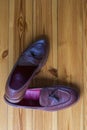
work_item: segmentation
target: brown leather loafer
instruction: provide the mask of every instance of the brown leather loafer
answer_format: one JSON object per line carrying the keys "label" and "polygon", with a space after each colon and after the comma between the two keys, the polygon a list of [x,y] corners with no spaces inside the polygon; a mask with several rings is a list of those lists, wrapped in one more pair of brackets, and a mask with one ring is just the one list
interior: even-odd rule
{"label": "brown leather loafer", "polygon": [[6,85],[5,94],[4,98],[10,102],[15,103],[16,103],[20,101],[24,96],[25,92],[29,85],[32,79],[35,75],[42,67],[46,62],[48,56],[49,48],[47,41],[43,39],[39,40],[34,43],[28,48],[24,51],[18,60],[15,66],[14,66],[12,71],[8,78]]}
{"label": "brown leather loafer", "polygon": [[55,86],[43,88],[31,88],[27,89],[23,98],[20,102],[16,103],[13,103],[9,102],[5,97],[5,101],[9,104],[16,107],[21,107],[23,108],[36,109],[50,111],[56,111],[67,107],[70,106],[76,102],[79,98],[79,93],[76,89],[68,87],[62,86],[57,85],[59,86]]}

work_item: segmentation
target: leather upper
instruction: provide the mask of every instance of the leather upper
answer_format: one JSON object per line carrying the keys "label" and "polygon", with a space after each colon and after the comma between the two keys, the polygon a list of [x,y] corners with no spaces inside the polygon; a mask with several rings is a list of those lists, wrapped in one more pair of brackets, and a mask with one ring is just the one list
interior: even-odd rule
{"label": "leather upper", "polygon": [[60,86],[56,87],[50,87],[42,89],[40,95],[39,101],[41,106],[47,107],[51,107],[51,108],[56,106],[58,108],[56,109],[62,108],[69,105],[74,103],[78,98],[78,93],[72,88],[68,88],[63,86],[59,87]]}
{"label": "leather upper", "polygon": [[25,91],[29,86],[29,83],[30,85],[32,79],[39,70],[40,72],[40,70],[44,64],[45,64],[48,57],[48,53],[49,47],[47,41],[43,39],[39,40],[35,42],[31,45],[23,52],[14,66],[9,76],[6,84],[5,93],[5,98],[11,102],[18,102],[23,98]]}
{"label": "leather upper", "polygon": [[41,41],[38,41],[31,45],[31,47],[26,50],[25,51],[21,56],[18,62],[18,65],[27,65],[25,66],[30,65],[39,65],[41,61],[45,55],[47,47],[47,46],[44,40],[39,40]]}

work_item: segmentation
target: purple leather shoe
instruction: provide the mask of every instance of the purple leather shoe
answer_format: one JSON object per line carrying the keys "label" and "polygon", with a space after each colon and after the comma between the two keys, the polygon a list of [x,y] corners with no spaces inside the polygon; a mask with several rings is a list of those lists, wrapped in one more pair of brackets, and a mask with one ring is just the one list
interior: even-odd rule
{"label": "purple leather shoe", "polygon": [[9,102],[5,97],[5,101],[9,104],[16,107],[21,107],[23,108],[36,109],[50,111],[56,111],[67,107],[70,106],[76,102],[79,98],[79,93],[76,89],[68,87],[63,86],[59,86],[60,85],[56,86],[43,88],[31,88],[27,89],[23,98],[20,102],[16,103],[13,103]]}
{"label": "purple leather shoe", "polygon": [[34,43],[28,48],[24,51],[18,60],[15,66],[14,66],[12,71],[8,78],[6,85],[5,94],[4,96],[6,100],[10,101],[8,102],[16,103],[20,101],[24,96],[25,92],[29,85],[32,79],[36,74],[38,72],[39,72],[43,65],[45,64],[48,57],[49,47],[47,41],[43,39],[42,39],[40,40],[39,40]]}

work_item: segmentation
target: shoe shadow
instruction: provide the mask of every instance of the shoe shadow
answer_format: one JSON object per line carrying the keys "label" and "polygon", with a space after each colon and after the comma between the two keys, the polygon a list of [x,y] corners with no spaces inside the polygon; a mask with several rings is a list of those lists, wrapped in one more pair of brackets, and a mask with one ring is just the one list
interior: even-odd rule
{"label": "shoe shadow", "polygon": [[80,89],[80,86],[75,83],[65,81],[61,80],[56,79],[58,80],[56,80],[47,78],[42,78],[44,77],[38,78],[38,77],[34,79],[31,84],[30,87],[34,87],[37,88],[41,87],[41,88],[54,86],[55,87],[57,85],[59,85],[67,87],[71,87],[77,90],[78,92],[78,94],[79,92],[81,96],[83,90]]}

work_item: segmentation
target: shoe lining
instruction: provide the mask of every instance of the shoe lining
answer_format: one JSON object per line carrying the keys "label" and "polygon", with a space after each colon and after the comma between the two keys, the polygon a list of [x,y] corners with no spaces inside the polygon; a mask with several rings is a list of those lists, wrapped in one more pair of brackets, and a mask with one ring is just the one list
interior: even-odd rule
{"label": "shoe lining", "polygon": [[14,71],[11,77],[10,84],[10,88],[15,89],[13,90],[17,90],[21,88],[22,86],[23,88],[23,86],[29,79],[30,78],[37,67],[38,66],[17,66]]}
{"label": "shoe lining", "polygon": [[36,106],[40,106],[39,101],[40,93],[40,89],[38,89],[32,90],[28,89],[25,94],[24,98],[18,103],[17,104],[17,105],[24,106],[31,106],[32,107],[33,106],[38,107]]}

